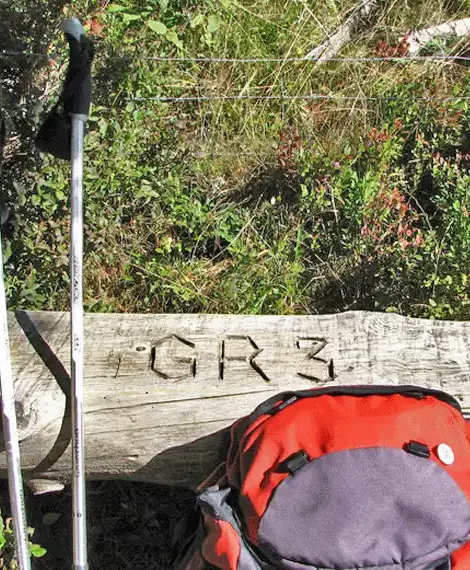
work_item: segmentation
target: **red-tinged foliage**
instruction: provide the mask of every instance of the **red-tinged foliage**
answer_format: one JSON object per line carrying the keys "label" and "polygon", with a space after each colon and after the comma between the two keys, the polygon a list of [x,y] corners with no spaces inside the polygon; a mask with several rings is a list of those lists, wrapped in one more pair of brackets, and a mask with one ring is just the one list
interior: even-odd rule
{"label": "red-tinged foliage", "polygon": [[418,216],[411,208],[405,197],[397,187],[390,192],[382,190],[372,199],[369,207],[366,211],[361,229],[361,236],[373,245],[373,249],[378,253],[383,253],[393,248],[398,244],[403,251],[411,247],[418,248],[423,246],[425,242],[422,232],[417,226]]}
{"label": "red-tinged foliage", "polygon": [[386,42],[385,40],[381,40],[377,45],[375,49],[375,52],[377,56],[385,58],[404,57],[408,54],[409,50],[408,39],[408,35],[405,35],[399,42],[395,44],[391,44]]}

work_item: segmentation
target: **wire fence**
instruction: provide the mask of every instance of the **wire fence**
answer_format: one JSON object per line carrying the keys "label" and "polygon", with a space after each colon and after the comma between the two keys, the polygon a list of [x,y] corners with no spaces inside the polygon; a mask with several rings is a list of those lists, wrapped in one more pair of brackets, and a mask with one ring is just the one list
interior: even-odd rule
{"label": "wire fence", "polygon": [[[419,95],[415,94],[387,95],[370,95],[361,91],[356,94],[346,94],[322,92],[298,92],[290,93],[285,91],[283,75],[279,75],[277,85],[252,87],[248,90],[261,90],[266,92],[253,94],[247,93],[242,89],[240,93],[213,93],[210,86],[204,90],[200,85],[165,85],[163,93],[153,96],[130,95],[122,97],[125,103],[197,103],[224,102],[277,101],[284,103],[299,101],[318,102],[326,101],[344,103],[374,102],[383,103],[396,101],[453,102],[470,100],[470,95]],[[301,65],[332,64],[375,64],[379,63],[402,64],[432,64],[439,65],[457,63],[465,64],[470,61],[470,56],[438,54],[430,55],[330,57],[326,60],[321,57],[267,57],[263,58],[253,57],[242,58],[220,57],[166,57],[157,55],[121,54],[107,54],[105,50],[99,52],[103,58],[101,63],[112,62],[150,62],[173,65],[183,64],[204,65],[238,65],[297,64]],[[0,52],[0,60],[10,60],[7,65],[11,67],[21,67],[19,58],[31,58],[53,60],[58,57],[63,57],[65,52],[49,53],[4,50]],[[210,156],[224,156],[257,155],[253,152],[245,153],[216,152],[212,149],[203,154]],[[170,89],[177,89],[184,94],[174,95],[168,93]],[[283,117],[286,111],[282,108]],[[350,108],[341,110],[352,111]]]}
{"label": "wire fence", "polygon": [[[138,55],[123,54],[119,55],[108,55],[104,54],[107,60],[112,61],[132,60],[139,61],[149,61],[175,63],[227,63],[250,64],[285,63],[320,63],[324,64],[329,62],[336,63],[362,63],[385,62],[407,63],[422,62],[432,62],[439,63],[457,61],[466,62],[470,62],[470,56],[437,54],[426,56],[411,55],[407,56],[393,56],[387,57],[375,56],[353,57],[330,57],[326,58],[318,57],[255,58],[232,58],[210,57],[173,57]],[[52,54],[36,52],[12,51],[5,50],[0,52],[0,57],[34,57],[52,59],[62,54]]]}
{"label": "wire fence", "polygon": [[[470,62],[470,56],[456,55],[418,55],[383,57],[375,56],[353,57],[330,57],[326,60],[311,57],[244,58],[206,57],[172,57],[120,54],[122,55],[104,55],[107,61],[149,61],[173,64],[181,63],[204,64],[267,64],[274,63],[283,64],[306,63],[376,63],[380,62],[401,63],[433,63]],[[307,93],[287,94],[283,92],[278,94],[260,95],[237,94],[231,95],[204,95],[174,96],[164,95],[145,97],[127,97],[125,101],[142,102],[197,102],[251,100],[284,100],[289,101],[304,100],[371,101],[386,101],[403,100],[404,96],[369,96],[364,94],[352,95],[327,94],[323,93]],[[0,51],[0,58],[28,57],[53,59],[59,54],[51,54],[35,52],[13,51]],[[412,100],[429,101],[454,101],[469,100],[470,96],[412,96]]]}
{"label": "wire fence", "polygon": [[[408,100],[403,96],[369,96],[365,95],[351,96],[345,96],[333,94],[328,95],[322,94],[300,94],[294,95],[276,94],[270,95],[225,95],[203,96],[191,96],[173,97],[167,96],[145,97],[132,97],[126,98],[126,101],[139,102],[197,102],[224,101],[249,100],[284,100],[288,101],[303,100],[321,100],[354,101],[391,101]],[[457,101],[470,100],[470,96],[412,96],[412,100],[423,101]]]}
{"label": "wire fence", "polygon": [[[418,55],[383,57],[375,56],[353,57],[329,57],[326,61],[322,57],[250,58],[203,57],[171,57],[144,55],[133,55],[125,54],[108,56],[104,52],[104,56],[107,61],[152,61],[159,63],[228,64],[262,64],[277,63],[282,64],[305,63],[376,63],[380,62],[401,63],[433,63],[470,62],[470,56],[456,55]],[[147,101],[172,102],[190,102],[252,100],[314,100],[319,99],[349,101],[365,100],[370,101],[390,101],[404,99],[398,96],[369,96],[364,94],[353,96],[319,93],[309,93],[287,94],[283,92],[278,94],[260,95],[216,95],[184,96],[176,97],[163,95],[152,97],[127,97],[126,101],[142,102]],[[58,54],[5,50],[0,52],[0,58],[8,58],[25,57],[54,59]],[[455,101],[470,99],[470,96],[414,96],[413,100],[432,101]]]}

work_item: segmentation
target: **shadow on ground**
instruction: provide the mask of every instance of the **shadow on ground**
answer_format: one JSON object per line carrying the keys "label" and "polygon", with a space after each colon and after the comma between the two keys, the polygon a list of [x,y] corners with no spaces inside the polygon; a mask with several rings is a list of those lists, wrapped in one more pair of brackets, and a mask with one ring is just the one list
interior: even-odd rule
{"label": "shadow on ground", "polygon": [[[125,570],[168,570],[170,563],[171,544],[169,531],[171,523],[190,508],[194,501],[194,493],[188,490],[149,484],[121,481],[95,481],[87,484],[88,532],[88,550],[90,569],[111,570],[118,568]],[[33,540],[48,550],[47,554],[33,563],[34,570],[61,570],[72,567],[71,492],[69,486],[62,492],[27,498],[28,524],[36,529]],[[9,512],[9,505],[5,504],[8,494],[6,481],[0,481],[0,497],[6,497],[2,501],[2,511]]]}
{"label": "shadow on ground", "polygon": [[279,198],[282,204],[294,210],[301,198],[301,179],[299,173],[293,170],[280,166],[276,164],[272,164],[255,171],[242,187],[230,194],[230,199],[237,203],[242,203],[254,205],[263,201],[270,201],[274,198]]}

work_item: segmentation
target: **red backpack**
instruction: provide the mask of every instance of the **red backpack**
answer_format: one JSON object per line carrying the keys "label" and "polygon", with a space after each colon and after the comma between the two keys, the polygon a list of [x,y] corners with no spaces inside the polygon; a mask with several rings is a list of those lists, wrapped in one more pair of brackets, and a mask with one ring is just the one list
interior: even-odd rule
{"label": "red backpack", "polygon": [[458,401],[444,392],[415,386],[339,386],[279,394],[260,405],[252,414],[237,421],[231,428],[231,444],[225,466],[201,486],[194,512],[181,526],[172,570],[470,570],[470,442],[470,428],[463,416]]}

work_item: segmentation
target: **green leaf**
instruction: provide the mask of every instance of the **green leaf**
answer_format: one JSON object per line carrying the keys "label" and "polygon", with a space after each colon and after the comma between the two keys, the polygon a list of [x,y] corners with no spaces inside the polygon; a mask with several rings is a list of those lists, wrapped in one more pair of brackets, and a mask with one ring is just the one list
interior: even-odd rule
{"label": "green leaf", "polygon": [[113,3],[108,6],[107,11],[111,13],[115,13],[122,12],[126,10],[126,7],[122,6],[123,5],[115,4]]}
{"label": "green leaf", "polygon": [[30,544],[29,548],[30,552],[33,557],[38,558],[43,556],[47,553],[46,549],[37,544]]}
{"label": "green leaf", "polygon": [[142,17],[139,15],[129,14],[125,13],[127,14],[123,14],[123,22],[127,24],[127,23],[138,20]]}
{"label": "green leaf", "polygon": [[177,47],[182,50],[184,46],[174,30],[168,30],[166,34],[165,35],[166,39],[171,42]]}
{"label": "green leaf", "polygon": [[6,543],[6,538],[4,532],[5,527],[3,518],[0,514],[0,550],[2,550]]}
{"label": "green leaf", "polygon": [[165,35],[167,34],[168,30],[165,24],[159,21],[151,20],[150,19],[147,23],[148,27],[153,31],[159,35]]}
{"label": "green leaf", "polygon": [[198,14],[190,21],[190,25],[191,29],[194,29],[199,26],[204,22],[204,15],[200,14]]}
{"label": "green leaf", "polygon": [[208,19],[208,32],[213,33],[220,29],[220,21],[218,17],[214,15],[210,15]]}

